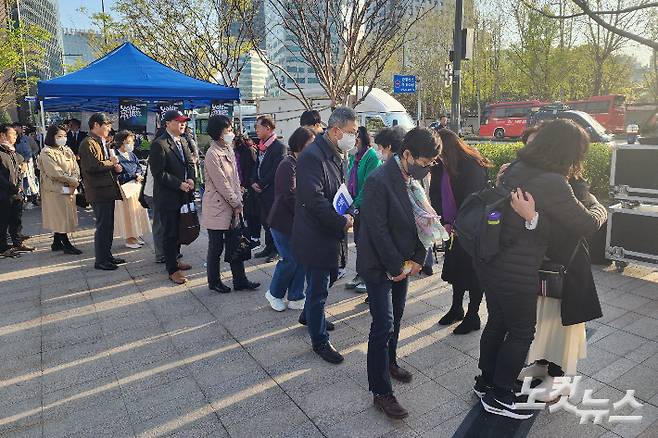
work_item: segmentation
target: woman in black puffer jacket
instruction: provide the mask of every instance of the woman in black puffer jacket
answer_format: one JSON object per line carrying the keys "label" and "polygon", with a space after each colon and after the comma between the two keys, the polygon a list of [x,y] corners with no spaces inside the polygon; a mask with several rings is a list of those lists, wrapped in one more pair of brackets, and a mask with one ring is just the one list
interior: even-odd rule
{"label": "woman in black puffer jacket", "polygon": [[517,161],[507,169],[501,179],[501,183],[512,191],[512,205],[502,210],[501,249],[495,259],[488,263],[477,263],[477,270],[485,291],[489,316],[481,338],[479,367],[483,374],[476,379],[475,392],[481,395],[484,408],[489,412],[517,419],[529,418],[533,413],[515,407],[514,384],[524,364],[535,330],[537,297],[539,286],[538,270],[547,251],[550,234],[559,227],[568,230],[571,235],[586,236],[596,231],[607,218],[607,210],[590,194],[579,202],[567,180],[573,175],[580,173],[589,142],[588,134],[572,121],[560,119],[545,124],[532,141],[517,153]]}

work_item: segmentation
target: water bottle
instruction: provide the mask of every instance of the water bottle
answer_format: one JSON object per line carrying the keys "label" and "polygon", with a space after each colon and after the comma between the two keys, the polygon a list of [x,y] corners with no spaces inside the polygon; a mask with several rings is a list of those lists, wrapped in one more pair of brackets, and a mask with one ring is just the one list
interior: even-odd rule
{"label": "water bottle", "polygon": [[483,238],[484,238],[484,244],[480,246],[480,258],[485,261],[488,261],[499,252],[501,227],[502,212],[495,210],[488,213],[487,218],[487,224]]}

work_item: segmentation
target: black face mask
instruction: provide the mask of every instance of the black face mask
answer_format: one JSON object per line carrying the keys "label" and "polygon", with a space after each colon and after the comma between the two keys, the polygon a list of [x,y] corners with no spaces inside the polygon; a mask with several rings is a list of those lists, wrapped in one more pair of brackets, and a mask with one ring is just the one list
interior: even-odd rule
{"label": "black face mask", "polygon": [[422,180],[429,174],[430,170],[430,166],[425,167],[417,164],[416,163],[410,164],[407,161],[407,168],[408,168],[407,172],[409,176],[417,180]]}

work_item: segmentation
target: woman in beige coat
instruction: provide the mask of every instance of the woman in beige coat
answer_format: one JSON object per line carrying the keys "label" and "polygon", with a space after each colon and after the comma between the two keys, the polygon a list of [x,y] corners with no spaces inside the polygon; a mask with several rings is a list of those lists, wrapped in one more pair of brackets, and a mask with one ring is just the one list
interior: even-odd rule
{"label": "woman in beige coat", "polygon": [[[235,136],[229,119],[224,116],[213,116],[208,119],[207,131],[212,140],[204,161],[205,181],[206,186],[202,201],[202,212],[201,225],[208,229],[209,239],[207,257],[207,277],[209,289],[219,293],[227,293],[232,290],[222,283],[220,273],[220,260],[226,236],[234,217],[241,215],[243,207],[239,175],[233,150],[233,140]],[[256,290],[261,284],[248,281],[245,272],[244,263],[242,261],[230,263],[234,290]]]}
{"label": "woman in beige coat", "polygon": [[77,211],[75,201],[75,192],[79,184],[80,174],[75,155],[70,148],[66,146],[67,136],[64,126],[52,125],[48,130],[44,142],[46,147],[41,151],[38,160],[40,172],[40,184],[43,228],[54,231],[54,239],[51,247],[52,251],[62,251],[67,254],[82,254],[80,250],[73,246],[67,235],[76,230],[78,222]]}

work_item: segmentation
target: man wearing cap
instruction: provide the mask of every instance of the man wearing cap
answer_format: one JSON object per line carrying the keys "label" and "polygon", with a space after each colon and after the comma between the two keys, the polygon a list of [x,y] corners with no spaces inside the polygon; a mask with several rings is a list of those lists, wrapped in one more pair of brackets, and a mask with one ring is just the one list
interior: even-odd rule
{"label": "man wearing cap", "polygon": [[94,238],[95,260],[95,269],[104,270],[116,270],[119,264],[124,264],[125,260],[113,256],[111,252],[114,228],[114,221],[115,201],[122,199],[120,186],[117,180],[117,175],[122,172],[122,167],[110,146],[106,143],[106,139],[112,127],[112,122],[105,113],[94,113],[89,119],[88,123],[90,131],[88,136],[80,143],[79,150],[81,173],[85,188],[85,195],[93,209],[96,227]]}
{"label": "man wearing cap", "polygon": [[183,284],[188,280],[182,272],[192,267],[178,260],[180,247],[179,240],[179,224],[180,210],[183,204],[193,201],[195,183],[194,178],[194,164],[188,143],[183,136],[188,118],[178,110],[170,110],[163,115],[166,131],[152,142],[149,155],[149,168],[154,181],[153,192],[154,215],[159,217],[162,228],[163,245],[166,267],[170,280],[177,284]]}

